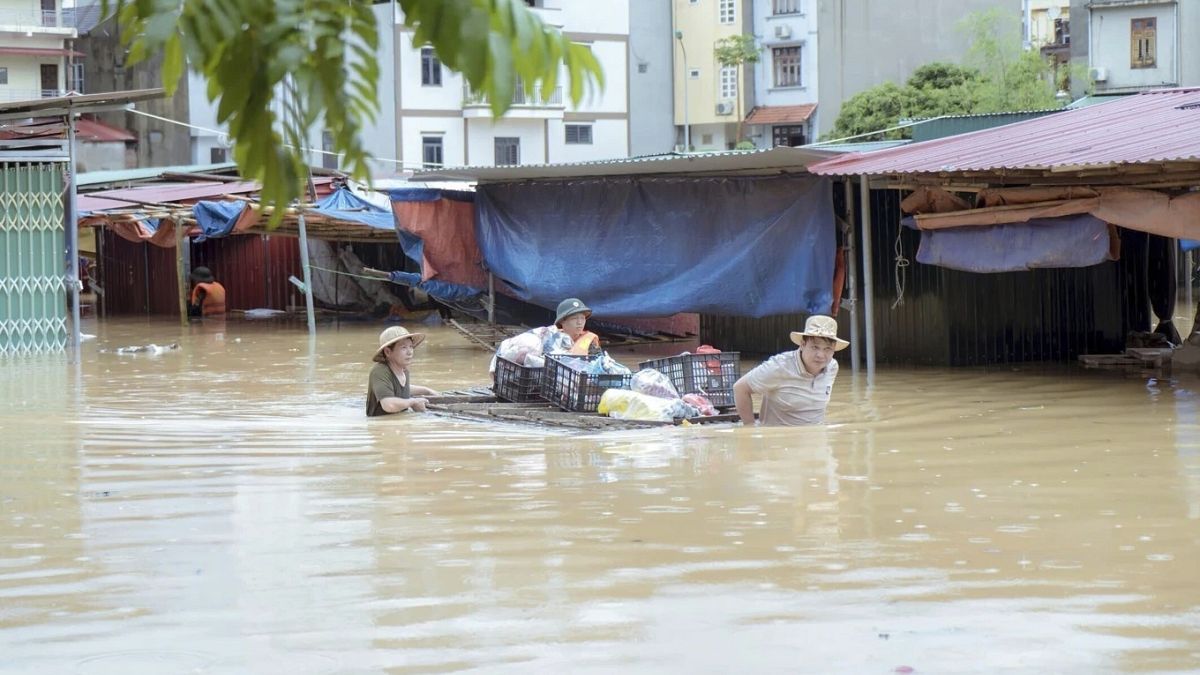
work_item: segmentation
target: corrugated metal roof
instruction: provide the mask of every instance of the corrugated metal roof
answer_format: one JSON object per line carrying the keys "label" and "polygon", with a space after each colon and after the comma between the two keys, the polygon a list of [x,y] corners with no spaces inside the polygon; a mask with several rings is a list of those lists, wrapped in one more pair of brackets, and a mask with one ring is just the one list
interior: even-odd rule
{"label": "corrugated metal roof", "polygon": [[704,173],[770,174],[782,171],[802,171],[810,164],[829,158],[834,154],[824,149],[776,147],[771,149],[698,153],[651,155],[620,159],[541,165],[461,167],[419,172],[411,178],[415,181],[456,181],[499,182],[540,179],[566,179],[573,178],[687,174]]}
{"label": "corrugated metal roof", "polygon": [[236,168],[236,164],[232,162],[226,163],[155,167],[87,172],[79,173],[78,184],[82,186],[148,180],[160,178],[164,173],[214,173]]}
{"label": "corrugated metal roof", "polygon": [[832,159],[809,167],[810,172],[821,175],[873,175],[1007,170],[1038,170],[1200,160],[1200,88],[1147,91],[1106,103],[1007,125],[868,154],[856,154]]}
{"label": "corrugated metal roof", "polygon": [[928,120],[912,127],[912,138],[915,143],[992,128],[1062,112],[1062,108],[1053,110],[1032,111],[946,116]]}

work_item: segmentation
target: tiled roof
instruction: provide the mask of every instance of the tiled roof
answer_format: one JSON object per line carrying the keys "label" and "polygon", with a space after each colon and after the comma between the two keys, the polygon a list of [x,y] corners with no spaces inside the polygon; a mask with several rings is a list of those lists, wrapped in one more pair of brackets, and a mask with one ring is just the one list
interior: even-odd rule
{"label": "tiled roof", "polygon": [[746,124],[756,125],[775,124],[801,124],[807,121],[816,108],[816,104],[803,104],[788,106],[757,106],[753,108],[745,120]]}

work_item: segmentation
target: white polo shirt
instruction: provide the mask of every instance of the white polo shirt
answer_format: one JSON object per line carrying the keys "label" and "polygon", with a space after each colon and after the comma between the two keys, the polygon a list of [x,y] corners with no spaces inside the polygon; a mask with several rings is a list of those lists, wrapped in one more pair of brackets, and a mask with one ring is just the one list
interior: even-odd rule
{"label": "white polo shirt", "polygon": [[761,425],[780,426],[793,426],[819,424],[823,422],[825,412],[839,368],[837,361],[832,359],[818,375],[811,375],[803,368],[798,350],[794,350],[775,355],[749,372],[745,378],[752,392],[763,397],[759,418]]}

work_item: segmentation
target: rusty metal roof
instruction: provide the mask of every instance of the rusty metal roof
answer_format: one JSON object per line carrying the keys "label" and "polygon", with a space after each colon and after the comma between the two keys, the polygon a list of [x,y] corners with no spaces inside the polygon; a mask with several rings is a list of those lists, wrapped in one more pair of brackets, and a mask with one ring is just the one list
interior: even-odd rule
{"label": "rusty metal roof", "polygon": [[1147,91],[1110,102],[1007,125],[871,153],[860,153],[834,158],[809,166],[809,172],[820,175],[880,175],[1019,170],[1069,170],[1137,164],[1200,161],[1200,87]]}
{"label": "rusty metal roof", "polygon": [[777,124],[802,124],[809,119],[816,108],[816,104],[804,104],[800,105],[780,106],[757,106],[753,108],[745,120],[746,124],[754,125]]}

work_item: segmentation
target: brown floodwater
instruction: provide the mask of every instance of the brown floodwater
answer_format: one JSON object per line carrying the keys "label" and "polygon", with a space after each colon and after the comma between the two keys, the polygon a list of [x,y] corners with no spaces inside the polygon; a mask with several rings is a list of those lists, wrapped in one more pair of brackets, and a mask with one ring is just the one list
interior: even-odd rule
{"label": "brown floodwater", "polygon": [[[534,672],[825,673],[1179,672],[1200,670],[1200,378],[1178,375],[1171,379],[1040,365],[990,369],[880,369],[873,388],[843,367],[823,429],[696,427],[589,435],[553,433],[412,414],[367,420],[363,414],[365,380],[379,324],[321,325],[313,345],[300,325],[241,322],[180,329],[176,323],[121,320],[89,323],[80,366],[58,356],[9,360],[0,371],[0,673],[281,673]],[[413,381],[447,389],[485,382],[488,356],[439,326],[418,353]],[[159,354],[117,355],[118,346],[176,342],[180,348]]]}

